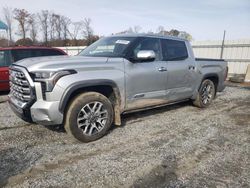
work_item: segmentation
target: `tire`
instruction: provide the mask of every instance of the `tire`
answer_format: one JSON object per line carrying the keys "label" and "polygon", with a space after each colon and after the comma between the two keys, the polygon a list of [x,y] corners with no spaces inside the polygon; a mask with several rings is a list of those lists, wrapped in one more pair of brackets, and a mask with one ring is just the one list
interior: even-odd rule
{"label": "tire", "polygon": [[87,142],[94,141],[104,136],[110,128],[113,121],[113,114],[114,114],[112,105],[110,101],[103,95],[99,93],[95,92],[87,92],[79,95],[75,97],[69,106],[66,115],[64,126],[67,133],[76,139],[82,142]]}
{"label": "tire", "polygon": [[215,98],[216,92],[215,86],[213,82],[214,81],[208,80],[210,79],[206,79],[204,80],[203,80],[198,92],[196,99],[193,102],[194,105],[201,108],[205,108],[209,106],[214,98]]}

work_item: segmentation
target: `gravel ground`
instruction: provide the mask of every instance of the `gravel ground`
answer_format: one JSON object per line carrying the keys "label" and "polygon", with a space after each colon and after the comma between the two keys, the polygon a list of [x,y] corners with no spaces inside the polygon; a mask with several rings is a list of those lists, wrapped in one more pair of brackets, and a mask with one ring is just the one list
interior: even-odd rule
{"label": "gravel ground", "polygon": [[166,107],[123,116],[123,125],[112,129],[108,135],[97,141],[86,144],[78,143],[71,140],[61,127],[48,127],[26,123],[16,117],[9,109],[5,96],[0,96],[0,186],[9,187],[221,187],[250,187],[250,89],[235,87],[227,87],[225,91],[219,94],[213,104],[207,109],[200,109],[193,106],[188,102]]}

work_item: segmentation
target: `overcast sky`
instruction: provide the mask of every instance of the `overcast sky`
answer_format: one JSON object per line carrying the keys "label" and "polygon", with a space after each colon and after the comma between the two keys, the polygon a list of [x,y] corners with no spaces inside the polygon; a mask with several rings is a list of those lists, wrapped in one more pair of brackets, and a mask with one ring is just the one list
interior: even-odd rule
{"label": "overcast sky", "polygon": [[155,31],[158,26],[164,26],[166,30],[175,29],[186,31],[192,35],[195,40],[212,40],[221,39],[223,34],[224,28],[227,32],[226,39],[231,39],[250,38],[250,0],[177,0],[123,0],[0,0],[0,6],[6,6],[14,8],[23,8],[33,13],[43,10],[51,10],[56,13],[68,16],[73,21],[78,21],[86,17],[92,18],[92,24],[95,34],[102,35],[108,35],[125,30],[132,26],[138,25],[142,27],[142,32]]}

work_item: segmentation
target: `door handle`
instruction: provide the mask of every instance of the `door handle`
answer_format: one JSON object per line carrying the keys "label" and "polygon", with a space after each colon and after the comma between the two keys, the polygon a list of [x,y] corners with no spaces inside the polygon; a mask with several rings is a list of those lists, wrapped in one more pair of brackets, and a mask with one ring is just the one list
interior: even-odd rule
{"label": "door handle", "polygon": [[195,66],[190,65],[188,68],[190,70],[195,70]]}
{"label": "door handle", "polygon": [[164,67],[160,67],[158,70],[159,72],[163,72],[168,70]]}

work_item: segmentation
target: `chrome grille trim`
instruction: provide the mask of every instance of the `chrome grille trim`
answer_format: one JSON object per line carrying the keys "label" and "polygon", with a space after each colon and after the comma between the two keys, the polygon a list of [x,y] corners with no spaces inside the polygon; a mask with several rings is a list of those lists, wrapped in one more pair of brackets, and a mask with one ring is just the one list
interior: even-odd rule
{"label": "chrome grille trim", "polygon": [[28,104],[30,104],[33,100],[35,95],[34,92],[34,84],[31,78],[26,69],[18,66],[11,66],[9,71],[10,73],[10,91],[9,98],[12,99],[14,98],[15,99],[11,101],[17,101],[18,106],[23,108],[24,107]]}

